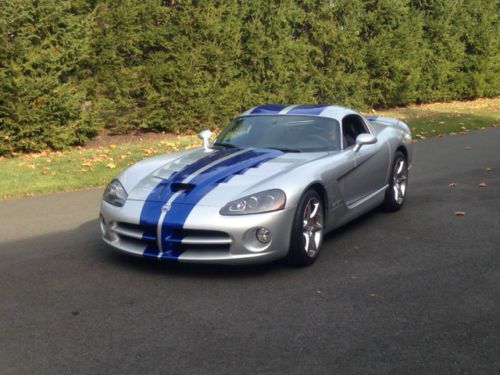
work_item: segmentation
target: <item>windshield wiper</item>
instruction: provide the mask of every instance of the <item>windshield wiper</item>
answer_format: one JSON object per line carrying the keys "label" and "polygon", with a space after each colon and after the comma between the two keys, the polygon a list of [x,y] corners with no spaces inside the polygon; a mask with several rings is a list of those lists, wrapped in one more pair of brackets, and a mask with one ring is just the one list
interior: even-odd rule
{"label": "windshield wiper", "polygon": [[302,151],[298,149],[297,149],[281,147],[265,147],[269,149],[278,150],[284,152],[299,153]]}
{"label": "windshield wiper", "polygon": [[212,145],[215,146],[217,146],[229,148],[236,148],[238,147],[230,143],[222,142],[216,142]]}

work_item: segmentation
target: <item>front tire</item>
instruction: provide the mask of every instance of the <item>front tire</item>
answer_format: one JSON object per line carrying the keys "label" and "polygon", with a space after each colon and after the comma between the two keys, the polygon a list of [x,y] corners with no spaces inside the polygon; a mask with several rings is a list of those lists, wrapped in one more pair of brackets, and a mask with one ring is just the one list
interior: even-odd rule
{"label": "front tire", "polygon": [[293,265],[302,267],[310,265],[315,262],[319,254],[323,239],[324,225],[324,210],[322,198],[314,189],[308,189],[301,198],[296,211],[293,224],[289,252],[287,256],[288,263]]}
{"label": "front tire", "polygon": [[392,166],[392,170],[388,188],[385,195],[385,199],[383,204],[383,208],[388,211],[396,211],[402,208],[406,198],[408,182],[408,164],[406,158],[402,152],[398,151],[395,154]]}

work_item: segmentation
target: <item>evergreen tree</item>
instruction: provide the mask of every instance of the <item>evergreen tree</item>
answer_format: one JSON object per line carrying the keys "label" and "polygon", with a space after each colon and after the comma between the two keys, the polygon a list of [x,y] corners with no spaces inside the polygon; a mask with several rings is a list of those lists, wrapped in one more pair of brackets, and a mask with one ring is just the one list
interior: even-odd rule
{"label": "evergreen tree", "polygon": [[301,33],[307,35],[308,42],[311,46],[309,55],[313,66],[313,96],[308,100],[325,103],[337,103],[352,106],[360,107],[365,105],[367,82],[368,78],[365,59],[365,47],[360,36],[363,22],[361,1],[340,0],[336,1],[323,1],[312,0],[302,2],[302,6],[305,12],[305,22],[299,29]]}
{"label": "evergreen tree", "polygon": [[228,0],[0,0],[0,155],[41,150],[45,148],[59,149],[71,145],[83,143],[103,128],[116,132],[143,131],[194,131],[222,126],[239,111],[264,102],[295,103],[338,103],[359,108],[499,95],[500,86],[499,4],[495,0],[256,0],[250,1]]}
{"label": "evergreen tree", "polygon": [[60,2],[56,0],[41,1],[4,1],[0,8],[1,49],[0,72],[2,79],[0,97],[0,135],[3,140],[0,152],[37,151],[48,147],[57,149],[72,144],[81,144],[96,132],[96,128],[92,120],[92,112],[84,85],[80,85],[79,81],[85,78],[89,52],[87,36],[91,20],[90,16],[77,14],[79,9],[71,6],[69,2]]}

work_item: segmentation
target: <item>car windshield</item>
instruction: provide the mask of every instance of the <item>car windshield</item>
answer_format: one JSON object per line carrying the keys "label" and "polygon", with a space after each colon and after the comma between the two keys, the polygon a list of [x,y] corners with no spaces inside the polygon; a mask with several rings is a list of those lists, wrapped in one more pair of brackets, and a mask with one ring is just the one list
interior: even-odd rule
{"label": "car windshield", "polygon": [[248,147],[277,149],[289,152],[311,152],[340,150],[339,123],[334,119],[323,117],[291,115],[256,115],[238,117],[225,127],[213,145],[223,147],[233,147],[244,148]]}

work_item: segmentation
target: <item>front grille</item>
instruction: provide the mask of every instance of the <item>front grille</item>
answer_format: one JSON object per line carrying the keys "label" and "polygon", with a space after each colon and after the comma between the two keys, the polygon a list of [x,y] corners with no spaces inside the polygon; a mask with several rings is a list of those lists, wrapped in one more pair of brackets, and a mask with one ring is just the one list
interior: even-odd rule
{"label": "front grille", "polygon": [[[200,250],[229,250],[232,241],[230,237],[227,233],[220,231],[216,231],[170,228],[170,235],[163,240],[164,247],[173,248],[179,248],[179,250],[195,249]],[[157,247],[157,227],[122,222],[118,222],[111,228],[119,238],[128,241],[141,242],[146,246]]]}

